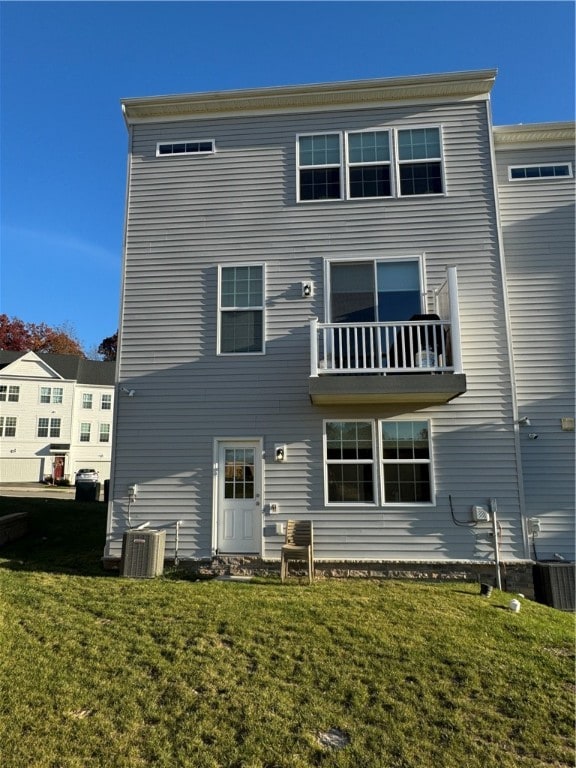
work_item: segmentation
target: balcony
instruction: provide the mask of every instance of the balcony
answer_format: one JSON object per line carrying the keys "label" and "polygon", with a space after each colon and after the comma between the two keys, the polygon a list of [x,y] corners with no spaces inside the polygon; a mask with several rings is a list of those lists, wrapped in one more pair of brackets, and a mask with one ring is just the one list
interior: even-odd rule
{"label": "balcony", "polygon": [[317,405],[370,404],[403,404],[409,407],[421,408],[448,402],[466,391],[466,378],[462,369],[456,267],[447,268],[447,279],[434,293],[435,313],[415,316],[410,320],[401,322],[344,324],[320,323],[315,317],[311,322],[311,373],[309,381],[309,393],[312,402]]}

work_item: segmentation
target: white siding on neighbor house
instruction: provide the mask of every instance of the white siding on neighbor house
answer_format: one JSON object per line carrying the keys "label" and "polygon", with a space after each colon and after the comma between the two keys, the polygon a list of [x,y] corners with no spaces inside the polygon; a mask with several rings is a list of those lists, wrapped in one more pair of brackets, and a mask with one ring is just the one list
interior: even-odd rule
{"label": "white siding on neighbor house", "polygon": [[[37,482],[52,474],[55,454],[49,447],[53,444],[70,446],[60,452],[65,456],[64,477],[73,483],[75,472],[81,467],[93,467],[99,469],[102,479],[108,479],[110,470],[112,434],[108,443],[99,443],[99,427],[101,423],[108,423],[112,433],[113,410],[101,410],[101,395],[105,393],[111,395],[113,408],[114,386],[93,384],[79,384],[75,381],[60,378],[45,362],[40,360],[33,354],[31,358],[15,360],[0,371],[0,384],[19,387],[19,398],[17,402],[0,402],[0,416],[16,418],[16,436],[0,437],[0,482]],[[60,419],[60,435],[56,437],[38,437],[39,418]],[[61,403],[41,403],[40,398],[41,387],[59,388],[63,390]],[[91,439],[89,443],[80,443],[80,424],[83,420],[91,424]],[[93,410],[82,410],[81,405],[83,392],[93,393]]]}
{"label": "white siding on neighbor house", "polygon": [[[569,560],[575,560],[574,432],[561,430],[561,418],[575,416],[575,346],[574,313],[575,257],[574,178],[566,178],[508,181],[508,166],[544,165],[574,162],[574,148],[569,146],[531,146],[514,149],[503,147],[496,152],[500,201],[513,341],[519,415],[530,419],[531,425],[520,427],[520,436],[527,517],[541,518],[542,531],[535,541],[538,558],[551,560],[557,552]],[[529,434],[538,434],[538,439],[530,439]]]}
{"label": "white siding on neighbor house", "polygon": [[[509,363],[495,212],[486,103],[482,101],[259,116],[227,117],[133,126],[130,171],[119,380],[137,394],[118,398],[114,470],[107,556],[119,557],[123,530],[130,524],[168,525],[181,520],[180,557],[209,557],[212,550],[214,438],[263,438],[265,454],[263,506],[276,501],[281,513],[263,517],[266,525],[295,517],[314,519],[316,556],[321,559],[426,560],[473,559],[486,554],[472,531],[452,524],[449,495],[458,519],[470,519],[470,506],[498,498],[504,558],[525,557],[521,526]],[[467,393],[449,404],[411,414],[431,421],[437,503],[421,506],[338,508],[324,505],[323,420],[409,416],[405,409],[381,406],[313,407],[308,396],[310,317],[325,318],[324,262],[332,257],[367,259],[425,254],[426,282],[430,292],[444,280],[446,266],[457,266]],[[296,203],[295,141],[298,133],[442,125],[447,195],[434,197]],[[217,356],[217,266],[244,262],[266,263],[266,355]],[[215,138],[214,155],[156,158],[156,142],[189,138]],[[263,555],[278,558],[281,536],[263,537]],[[276,465],[273,454],[276,442],[288,445],[288,461]],[[308,300],[301,297],[302,280],[314,280],[315,296]],[[127,487],[137,482],[138,495],[128,514]],[[171,556],[174,540],[170,527],[166,555]]]}

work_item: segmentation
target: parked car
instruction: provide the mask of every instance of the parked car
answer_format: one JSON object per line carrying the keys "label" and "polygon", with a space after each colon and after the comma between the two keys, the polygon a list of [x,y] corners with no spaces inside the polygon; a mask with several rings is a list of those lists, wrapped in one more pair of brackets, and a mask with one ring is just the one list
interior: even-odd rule
{"label": "parked car", "polygon": [[99,475],[98,471],[92,468],[80,468],[76,473],[75,480],[76,484],[83,482],[98,482],[99,478]]}

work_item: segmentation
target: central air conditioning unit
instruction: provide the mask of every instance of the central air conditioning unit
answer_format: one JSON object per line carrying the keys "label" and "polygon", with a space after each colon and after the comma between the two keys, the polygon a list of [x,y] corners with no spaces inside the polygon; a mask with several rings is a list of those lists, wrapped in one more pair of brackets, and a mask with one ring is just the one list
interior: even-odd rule
{"label": "central air conditioning unit", "polygon": [[122,553],[120,567],[120,576],[134,578],[153,578],[163,574],[166,531],[162,530],[149,530],[129,530],[124,533],[123,538]]}
{"label": "central air conditioning unit", "polygon": [[533,566],[533,575],[535,598],[537,602],[562,610],[569,611],[576,611],[576,590],[575,586],[576,574],[576,564],[569,562],[564,563],[556,562],[539,562]]}

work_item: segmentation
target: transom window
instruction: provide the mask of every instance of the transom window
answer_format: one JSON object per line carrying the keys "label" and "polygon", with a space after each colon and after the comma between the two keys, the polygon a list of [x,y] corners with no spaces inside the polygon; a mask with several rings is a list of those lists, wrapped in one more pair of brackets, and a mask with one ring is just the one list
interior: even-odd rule
{"label": "transom window", "polygon": [[63,388],[57,387],[40,387],[40,402],[43,403],[62,404],[63,400]]}
{"label": "transom window", "polygon": [[407,196],[437,194],[443,194],[441,143],[439,128],[398,130],[398,155],[400,192],[401,196]]}
{"label": "transom window", "polygon": [[207,154],[214,153],[215,149],[215,144],[214,140],[187,140],[183,141],[162,143],[157,143],[157,156],[164,156],[190,154]]}
{"label": "transom window", "polygon": [[112,404],[112,395],[110,394],[102,394],[101,399],[101,409],[104,410],[111,410]]}
{"label": "transom window", "polygon": [[83,393],[82,398],[82,408],[85,409],[92,409],[93,399],[93,395],[90,393]]}
{"label": "transom window", "polygon": [[[432,502],[431,456],[429,426],[427,421],[382,420],[378,422],[372,420],[328,421],[325,425],[325,458],[326,504],[376,504],[379,496],[381,506],[396,504],[419,504]],[[379,443],[375,442],[375,434],[379,434]]]}
{"label": "transom window", "polygon": [[89,442],[90,440],[91,427],[90,423],[81,423],[80,428],[80,442]]}
{"label": "transom window", "polygon": [[562,164],[539,165],[519,166],[510,166],[508,170],[509,172],[509,180],[513,181],[518,180],[561,178],[572,178],[572,167],[570,163]]}
{"label": "transom window", "polygon": [[19,402],[19,397],[20,387],[15,385],[0,385],[0,402]]}
{"label": "transom window", "polygon": [[61,425],[61,418],[38,418],[38,426],[37,437],[60,437]]}
{"label": "transom window", "polygon": [[15,437],[16,435],[17,417],[6,417],[0,416],[0,437]]}
{"label": "transom window", "polygon": [[219,354],[239,354],[260,353],[264,352],[264,269],[262,265],[241,265],[243,266],[220,267],[220,286],[219,297],[220,313]]}
{"label": "transom window", "polygon": [[99,432],[99,442],[105,443],[109,442],[110,438],[110,424],[101,424]]}

